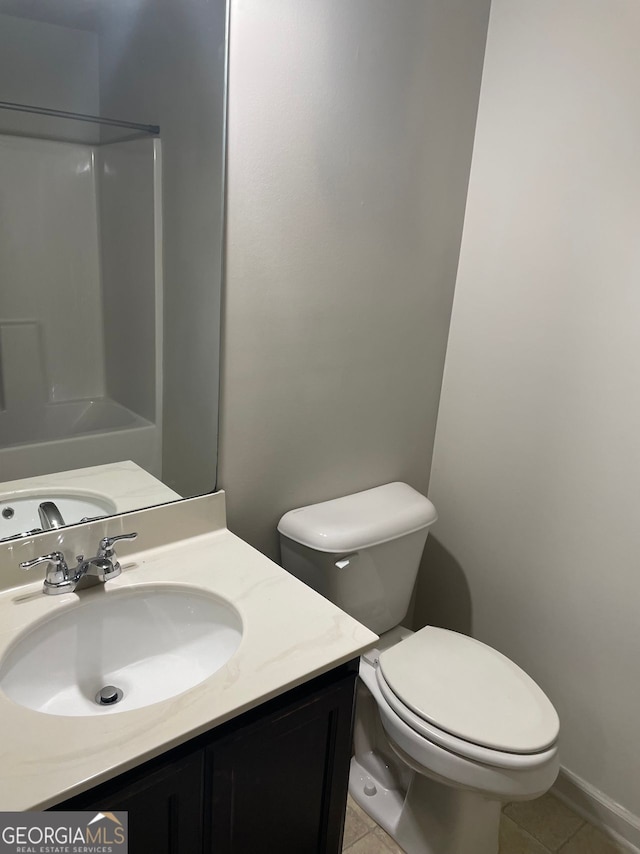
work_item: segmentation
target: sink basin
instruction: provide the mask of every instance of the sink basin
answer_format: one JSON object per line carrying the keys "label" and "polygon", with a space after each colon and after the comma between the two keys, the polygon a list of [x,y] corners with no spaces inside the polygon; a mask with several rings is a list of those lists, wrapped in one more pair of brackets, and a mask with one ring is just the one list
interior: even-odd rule
{"label": "sink basin", "polygon": [[54,489],[42,489],[38,490],[21,490],[9,493],[0,493],[0,540],[28,531],[41,528],[38,509],[41,502],[50,501],[55,503],[67,525],[79,522],[82,518],[111,515],[117,511],[116,504],[108,497],[86,490]]}
{"label": "sink basin", "polygon": [[[17,704],[47,714],[67,716],[102,715],[128,711],[165,700],[198,685],[217,671],[233,656],[242,639],[242,622],[238,613],[229,603],[187,587],[154,585],[113,592],[100,587],[83,592],[81,601],[36,624],[13,644],[0,662],[0,690]],[[95,696],[106,686],[114,686],[122,692],[122,698],[110,705],[100,705]]]}

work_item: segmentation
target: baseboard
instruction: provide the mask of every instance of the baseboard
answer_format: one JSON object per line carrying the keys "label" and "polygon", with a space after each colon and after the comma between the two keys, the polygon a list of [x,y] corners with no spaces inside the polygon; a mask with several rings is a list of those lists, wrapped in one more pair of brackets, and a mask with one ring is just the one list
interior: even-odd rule
{"label": "baseboard", "polygon": [[611,837],[623,847],[634,854],[640,854],[640,818],[607,797],[601,792],[568,770],[563,768],[551,792],[577,813]]}

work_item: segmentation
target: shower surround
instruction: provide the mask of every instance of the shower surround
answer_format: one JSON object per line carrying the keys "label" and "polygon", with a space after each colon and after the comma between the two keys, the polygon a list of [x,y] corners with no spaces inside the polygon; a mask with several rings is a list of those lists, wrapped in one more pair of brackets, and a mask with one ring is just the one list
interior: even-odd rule
{"label": "shower surround", "polygon": [[0,481],[130,458],[155,476],[160,474],[161,448],[162,242],[161,201],[161,148],[159,139],[140,139],[97,146],[0,134],[0,432]]}

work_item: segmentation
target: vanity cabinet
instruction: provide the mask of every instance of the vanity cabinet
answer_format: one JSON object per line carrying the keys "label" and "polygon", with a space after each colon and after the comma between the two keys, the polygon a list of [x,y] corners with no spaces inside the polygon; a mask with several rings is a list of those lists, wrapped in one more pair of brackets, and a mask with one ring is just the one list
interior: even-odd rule
{"label": "vanity cabinet", "polygon": [[54,807],[55,810],[92,809],[103,811],[128,810],[129,818],[130,854],[250,854],[261,851],[295,854],[339,854],[341,847],[347,796],[357,659],[310,681],[114,779]]}

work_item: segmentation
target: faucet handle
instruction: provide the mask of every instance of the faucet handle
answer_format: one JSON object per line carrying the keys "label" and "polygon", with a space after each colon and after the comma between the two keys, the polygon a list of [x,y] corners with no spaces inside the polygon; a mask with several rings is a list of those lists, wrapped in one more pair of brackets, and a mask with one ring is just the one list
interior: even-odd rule
{"label": "faucet handle", "polygon": [[62,552],[56,551],[49,554],[38,557],[32,560],[21,562],[20,567],[27,570],[42,563],[52,564],[52,568],[48,568],[43,587],[43,592],[50,594],[61,594],[70,591],[74,589],[74,582],[69,576],[69,570],[64,556]]}
{"label": "faucet handle", "polygon": [[101,539],[99,546],[98,557],[109,559],[113,557],[115,553],[113,547],[116,542],[122,540],[133,540],[137,538],[137,532],[133,532],[133,533],[109,536],[106,536]]}
{"label": "faucet handle", "polygon": [[31,560],[21,562],[20,567],[27,570],[42,563],[50,563],[59,568],[64,574],[68,573],[68,569],[65,558],[62,552],[56,551],[46,555],[44,555]]}
{"label": "faucet handle", "polygon": [[122,540],[134,540],[137,536],[137,532],[111,536],[106,536],[101,539],[99,546],[97,558],[110,561],[112,565],[112,571],[108,576],[112,578],[120,574],[121,570],[121,566],[118,560],[113,547],[116,542]]}

